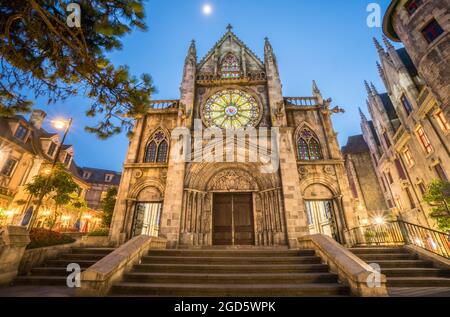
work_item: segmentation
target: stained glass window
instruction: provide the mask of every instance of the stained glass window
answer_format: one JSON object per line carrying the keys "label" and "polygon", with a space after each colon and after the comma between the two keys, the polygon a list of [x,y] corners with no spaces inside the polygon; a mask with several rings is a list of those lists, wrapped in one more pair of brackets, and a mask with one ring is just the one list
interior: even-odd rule
{"label": "stained glass window", "polygon": [[299,136],[297,141],[298,147],[298,156],[299,160],[319,160],[323,159],[323,157],[320,144],[317,137],[314,132],[307,128],[300,131]]}
{"label": "stained glass window", "polygon": [[168,147],[169,149],[168,141],[164,132],[160,130],[152,135],[146,148],[144,162],[147,163],[163,163],[167,162],[168,154]]}
{"label": "stained glass window", "polygon": [[254,97],[247,93],[239,90],[224,90],[215,94],[208,99],[203,109],[203,113],[206,125],[210,127],[218,127],[224,129],[235,129],[251,127],[256,125],[260,117],[260,109],[256,100]]}
{"label": "stained glass window", "polygon": [[221,67],[221,77],[224,78],[240,78],[240,67],[238,58],[234,55],[233,54],[229,54],[223,59]]}

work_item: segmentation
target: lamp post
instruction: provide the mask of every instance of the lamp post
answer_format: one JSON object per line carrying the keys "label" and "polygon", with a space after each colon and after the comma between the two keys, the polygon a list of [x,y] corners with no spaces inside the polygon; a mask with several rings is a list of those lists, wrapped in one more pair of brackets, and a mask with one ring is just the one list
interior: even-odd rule
{"label": "lamp post", "polygon": [[44,186],[41,193],[38,198],[38,201],[32,214],[28,228],[30,229],[34,227],[39,212],[39,208],[41,207],[43,200],[45,196],[45,193],[50,182],[50,178],[57,163],[63,146],[68,133],[72,125],[73,119],[71,118],[68,120],[60,120],[62,119],[53,120],[52,123],[53,127],[58,130],[64,130],[63,137],[57,150],[50,169],[48,173],[48,177]]}

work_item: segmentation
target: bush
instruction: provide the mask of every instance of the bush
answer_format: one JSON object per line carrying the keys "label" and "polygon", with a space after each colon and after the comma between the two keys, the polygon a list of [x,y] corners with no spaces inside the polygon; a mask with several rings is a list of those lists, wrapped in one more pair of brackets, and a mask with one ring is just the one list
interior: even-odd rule
{"label": "bush", "polygon": [[98,229],[89,233],[88,236],[95,237],[101,237],[108,236],[109,234],[109,229],[107,228],[101,228],[103,229]]}
{"label": "bush", "polygon": [[72,243],[76,241],[69,236],[53,231],[39,228],[35,228],[30,230],[30,238],[31,242],[27,247],[27,249],[33,249],[52,246]]}

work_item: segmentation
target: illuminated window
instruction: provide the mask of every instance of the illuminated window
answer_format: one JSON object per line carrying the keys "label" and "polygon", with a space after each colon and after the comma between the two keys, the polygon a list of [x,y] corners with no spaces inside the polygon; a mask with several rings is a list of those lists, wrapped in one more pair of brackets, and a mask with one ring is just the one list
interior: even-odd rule
{"label": "illuminated window", "polygon": [[314,132],[307,128],[303,128],[300,132],[297,140],[298,152],[298,156],[299,160],[307,160],[311,161],[318,160],[322,160],[323,158],[321,147],[317,137]]}
{"label": "illuminated window", "polygon": [[17,161],[13,159],[9,158],[11,159],[7,159],[3,166],[2,171],[1,169],[1,174],[7,176],[7,177],[11,177],[17,164]]}
{"label": "illuminated window", "polygon": [[446,132],[450,131],[450,124],[446,118],[445,115],[442,110],[439,110],[435,115],[435,117],[441,129],[445,132]]}
{"label": "illuminated window", "polygon": [[430,43],[431,43],[437,38],[444,32],[442,28],[438,23],[437,21],[433,19],[422,31],[422,33],[429,44]]}
{"label": "illuminated window", "polygon": [[404,108],[406,113],[408,114],[406,115],[410,115],[410,114],[413,110],[413,109],[410,102],[409,102],[408,98],[404,95],[402,95],[401,100],[401,102]]}
{"label": "illuminated window", "polygon": [[418,8],[422,5],[422,0],[410,0],[406,2],[405,6],[404,6],[408,13],[411,15],[415,12],[416,12]]}
{"label": "illuminated window", "polygon": [[260,117],[260,109],[255,98],[246,92],[239,90],[224,90],[215,94],[208,99],[203,109],[203,113],[205,124],[209,127],[218,127],[224,129],[238,129],[256,126]]}
{"label": "illuminated window", "polygon": [[413,157],[412,156],[411,152],[409,148],[406,148],[403,153],[404,155],[404,157],[409,167],[413,167],[415,165],[415,161]]}
{"label": "illuminated window", "polygon": [[431,153],[433,150],[433,146],[432,146],[430,141],[423,128],[421,127],[419,128],[418,128],[416,132],[420,142],[421,142],[422,145],[427,154]]}
{"label": "illuminated window", "polygon": [[236,78],[240,78],[240,67],[238,58],[234,55],[232,54],[228,54],[223,60],[221,66],[221,77],[227,79]]}
{"label": "illuminated window", "polygon": [[168,158],[168,151],[169,147],[167,138],[165,134],[161,129],[152,135],[146,148],[144,163],[166,163]]}

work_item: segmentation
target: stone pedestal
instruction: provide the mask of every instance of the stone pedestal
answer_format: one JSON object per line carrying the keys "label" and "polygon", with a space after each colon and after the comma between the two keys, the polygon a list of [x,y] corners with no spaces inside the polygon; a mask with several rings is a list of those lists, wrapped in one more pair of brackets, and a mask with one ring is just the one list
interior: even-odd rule
{"label": "stone pedestal", "polygon": [[18,273],[18,269],[27,245],[30,243],[29,233],[25,227],[6,226],[8,227],[0,227],[0,285],[8,284],[14,280]]}

